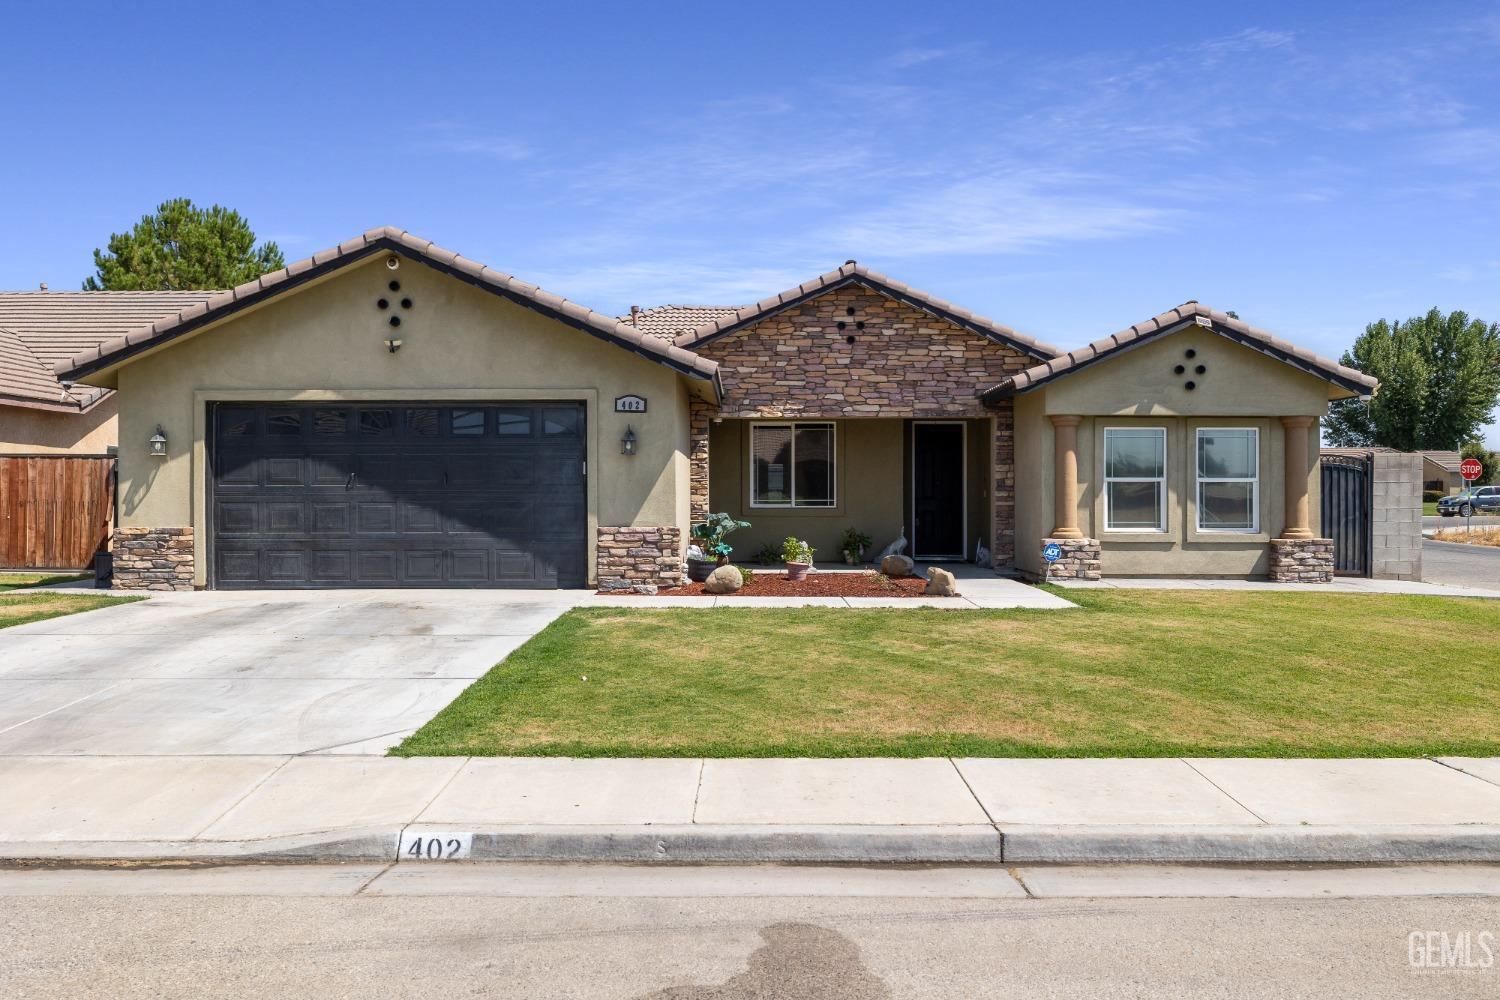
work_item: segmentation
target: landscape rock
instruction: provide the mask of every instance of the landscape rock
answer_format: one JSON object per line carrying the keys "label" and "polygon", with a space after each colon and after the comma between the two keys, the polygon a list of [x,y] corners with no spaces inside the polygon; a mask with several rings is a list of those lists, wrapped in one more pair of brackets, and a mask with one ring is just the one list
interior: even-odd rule
{"label": "landscape rock", "polygon": [[717,568],[712,572],[704,583],[704,588],[707,593],[716,594],[729,594],[740,590],[743,585],[743,575],[737,566],[726,564]]}
{"label": "landscape rock", "polygon": [[950,572],[938,567],[931,567],[928,572],[928,578],[924,593],[930,596],[952,597],[957,595],[955,576]]}
{"label": "landscape rock", "polygon": [[914,561],[909,557],[898,554],[886,555],[881,561],[880,566],[881,573],[889,577],[908,577],[914,575]]}

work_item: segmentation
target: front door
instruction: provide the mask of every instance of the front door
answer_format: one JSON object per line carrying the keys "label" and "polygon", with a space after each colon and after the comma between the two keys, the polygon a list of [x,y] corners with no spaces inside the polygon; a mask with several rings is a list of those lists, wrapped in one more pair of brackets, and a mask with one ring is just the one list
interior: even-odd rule
{"label": "front door", "polygon": [[913,472],[912,495],[913,527],[912,551],[916,558],[964,558],[966,545],[964,517],[965,458],[964,449],[964,426],[959,423],[919,423],[912,424],[912,450]]}

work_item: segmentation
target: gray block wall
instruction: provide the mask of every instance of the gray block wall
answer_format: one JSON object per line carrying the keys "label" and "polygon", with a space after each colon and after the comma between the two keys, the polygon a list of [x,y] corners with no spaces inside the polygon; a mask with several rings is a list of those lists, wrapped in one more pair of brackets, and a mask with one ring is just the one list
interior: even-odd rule
{"label": "gray block wall", "polygon": [[1376,578],[1411,580],[1421,580],[1422,459],[1419,453],[1375,452],[1372,457],[1372,576]]}

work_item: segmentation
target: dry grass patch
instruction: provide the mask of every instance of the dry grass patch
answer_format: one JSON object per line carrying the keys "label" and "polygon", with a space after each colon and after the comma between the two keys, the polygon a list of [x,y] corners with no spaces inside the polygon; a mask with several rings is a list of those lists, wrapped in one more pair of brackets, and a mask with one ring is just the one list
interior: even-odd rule
{"label": "dry grass patch", "polygon": [[140,597],[118,597],[96,594],[13,593],[0,595],[0,628],[22,624],[97,609],[102,607],[144,599]]}
{"label": "dry grass patch", "polygon": [[[787,609],[580,610],[562,617],[475,684],[395,752],[402,754],[502,754],[624,756],[909,756],[963,754],[994,756],[1261,755],[1330,756],[1500,753],[1500,602],[1378,595],[1185,591],[1068,591],[1080,611],[1000,611]],[[1465,635],[1465,644],[1426,641],[1441,635]]]}
{"label": "dry grass patch", "polygon": [[1486,527],[1475,530],[1457,529],[1446,529],[1435,532],[1434,538],[1439,541],[1496,547],[1500,547],[1500,528],[1494,527]]}

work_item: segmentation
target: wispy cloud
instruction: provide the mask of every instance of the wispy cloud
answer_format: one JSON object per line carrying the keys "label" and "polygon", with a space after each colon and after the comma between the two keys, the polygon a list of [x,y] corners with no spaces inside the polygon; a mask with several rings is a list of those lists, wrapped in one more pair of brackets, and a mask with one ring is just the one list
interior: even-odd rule
{"label": "wispy cloud", "polygon": [[959,45],[936,47],[913,47],[902,49],[893,54],[886,62],[895,69],[907,69],[941,60],[965,57],[975,53],[980,47],[978,43],[967,43]]}
{"label": "wispy cloud", "polygon": [[532,146],[516,136],[487,132],[452,122],[429,123],[420,130],[421,135],[416,144],[423,152],[444,153],[508,161],[519,161],[529,159],[534,153]]}
{"label": "wispy cloud", "polygon": [[847,247],[849,251],[885,257],[944,254],[990,254],[1011,253],[1061,242],[1105,239],[1165,228],[1179,213],[1173,210],[1148,204],[1101,189],[1101,179],[1077,174],[1022,172],[1013,174],[965,179],[901,199],[891,206],[859,215],[829,229],[824,238]]}

